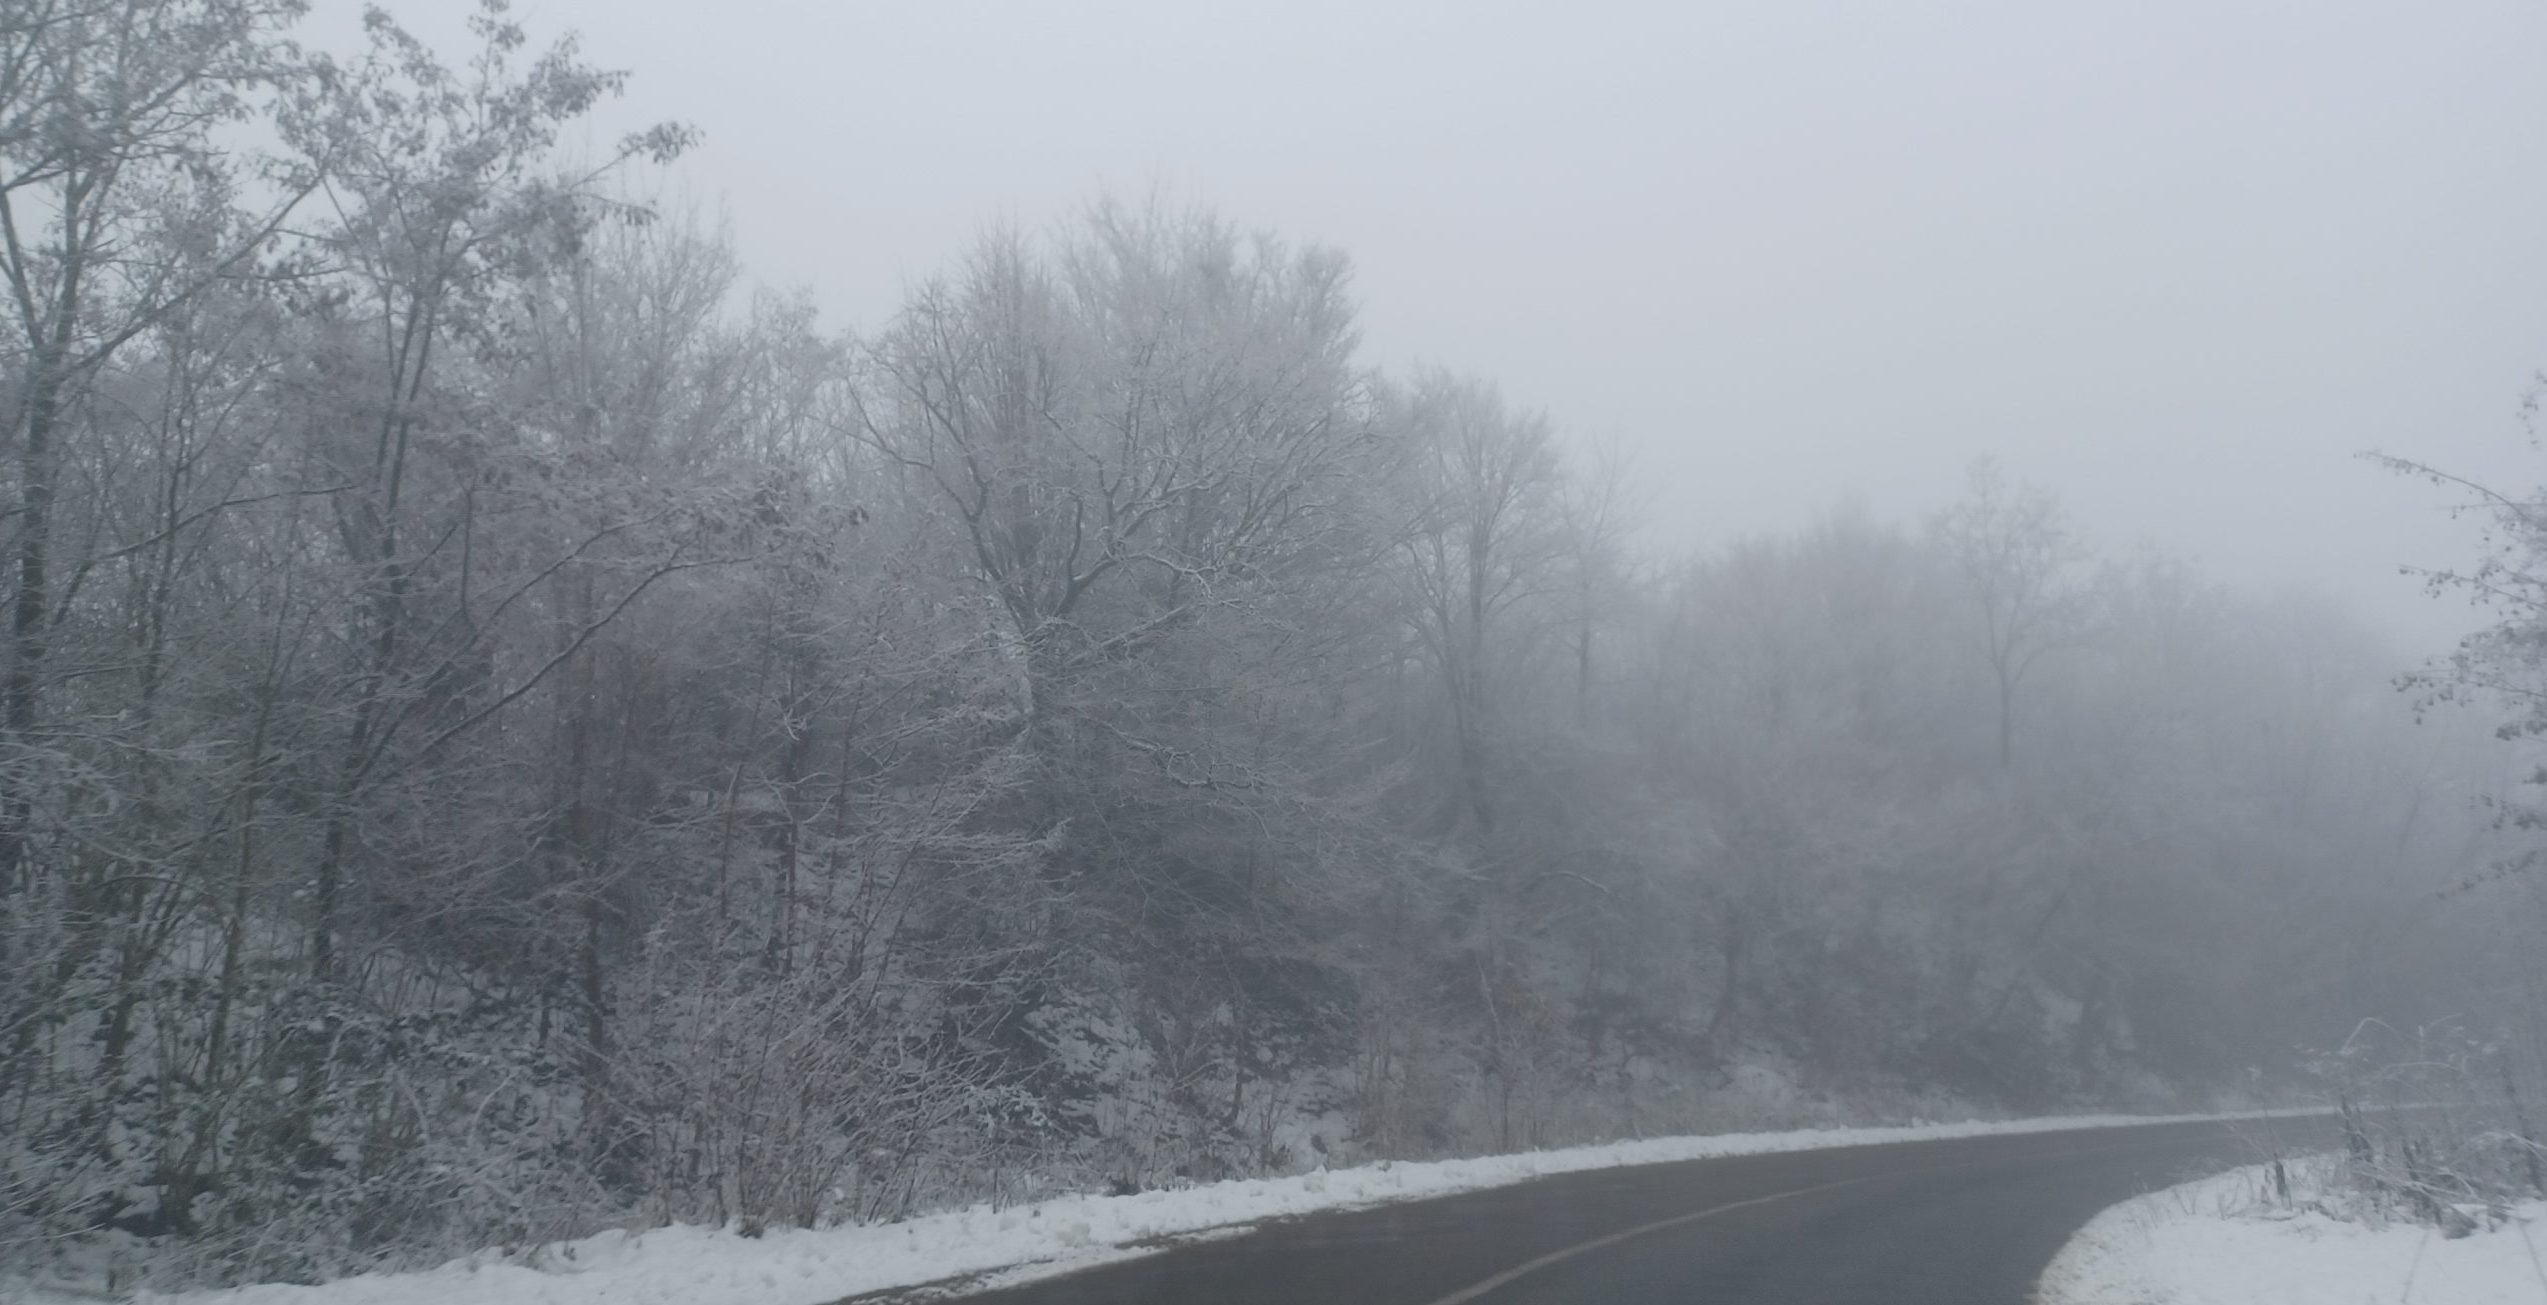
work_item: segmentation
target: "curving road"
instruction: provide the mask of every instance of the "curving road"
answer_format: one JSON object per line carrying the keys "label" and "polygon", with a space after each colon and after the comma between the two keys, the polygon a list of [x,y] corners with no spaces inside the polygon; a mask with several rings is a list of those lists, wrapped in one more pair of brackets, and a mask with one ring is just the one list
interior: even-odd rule
{"label": "curving road", "polygon": [[1701,1301],[1764,1305],[2026,1305],[2035,1279],[2069,1236],[2094,1213],[2131,1195],[2258,1158],[2275,1137],[2286,1151],[2320,1137],[2314,1120],[2137,1126],[1725,1158],[1574,1174],[1438,1199],[1279,1221],[1250,1233],[1022,1286],[966,1293],[960,1285],[858,1298],[860,1305],[954,1299],[979,1305],[1683,1305]]}

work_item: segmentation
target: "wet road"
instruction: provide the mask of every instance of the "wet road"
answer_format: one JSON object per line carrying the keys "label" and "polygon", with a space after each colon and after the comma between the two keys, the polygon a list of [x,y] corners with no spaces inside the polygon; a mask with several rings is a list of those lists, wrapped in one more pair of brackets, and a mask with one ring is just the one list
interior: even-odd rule
{"label": "wet road", "polygon": [[2275,1138],[2286,1152],[2325,1138],[2315,1121],[2278,1120],[2141,1126],[1725,1158],[1566,1175],[1452,1197],[1286,1220],[1249,1233],[1021,1286],[968,1293],[942,1290],[859,1297],[860,1304],[958,1299],[969,1305],[1802,1305],[2025,1305],[2036,1277],[2070,1235],[2098,1210],[2143,1191],[2263,1158]]}

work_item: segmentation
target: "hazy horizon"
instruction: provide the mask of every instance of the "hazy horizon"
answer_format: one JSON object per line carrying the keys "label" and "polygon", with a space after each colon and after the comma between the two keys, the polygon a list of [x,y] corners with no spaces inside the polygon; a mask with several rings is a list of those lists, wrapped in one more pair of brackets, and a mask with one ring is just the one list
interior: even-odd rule
{"label": "hazy horizon", "polygon": [[[752,277],[810,293],[833,323],[867,331],[987,222],[1053,225],[1101,194],[1162,193],[1354,258],[1370,356],[1396,371],[1421,359],[1492,377],[1516,404],[1544,409],[1574,446],[1617,445],[1639,470],[1658,542],[1675,548],[1798,526],[1844,501],[1911,518],[1944,505],[1979,454],[2055,491],[2107,548],[2155,545],[2234,585],[2331,594],[2416,652],[2436,650],[2472,624],[2464,603],[2431,601],[2397,568],[2472,562],[2476,530],[2446,518],[2447,497],[2358,460],[2373,447],[2515,486],[2534,483],[2518,408],[2547,351],[2547,176],[2547,83],[2531,75],[2547,12],[2506,4],[2404,12],[2373,5],[2172,5],[2093,15],[2008,3],[1708,14],[1673,5],[1608,5],[1561,18],[1518,5],[1018,6],[955,4],[820,9],[734,0],[709,24],[664,4],[545,0],[517,10],[539,41],[574,30],[595,62],[635,72],[627,98],[602,108],[594,138],[662,117],[694,122],[706,138],[666,181],[729,219]],[[350,34],[352,4],[323,0],[312,34]],[[401,17],[439,39],[459,8]]]}

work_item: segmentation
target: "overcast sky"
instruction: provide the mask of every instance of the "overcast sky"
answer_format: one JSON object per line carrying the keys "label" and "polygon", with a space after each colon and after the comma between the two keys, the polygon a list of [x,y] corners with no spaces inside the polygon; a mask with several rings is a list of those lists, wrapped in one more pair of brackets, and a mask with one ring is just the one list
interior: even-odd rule
{"label": "overcast sky", "polygon": [[[2429,603],[2395,566],[2467,561],[2475,527],[2443,519],[2440,496],[2356,460],[2374,445],[2524,487],[2542,480],[2517,409],[2547,350],[2547,3],[2519,2],[1630,4],[1088,2],[525,0],[516,9],[539,37],[578,30],[593,61],[637,74],[606,128],[681,117],[707,133],[680,183],[724,210],[756,277],[809,290],[841,324],[868,329],[990,218],[1043,226],[1104,191],[1169,194],[1354,257],[1374,359],[1441,363],[1486,375],[1572,433],[1629,450],[1663,539],[1698,544],[1799,525],[1848,498],[1900,517],[1941,506],[1979,453],[2057,491],[2105,544],[2155,543],[2237,583],[2301,585],[2339,595],[2419,649],[2466,625],[2465,608]],[[456,0],[393,0],[392,11],[437,39],[457,34]],[[318,31],[345,30],[352,4],[320,0]]]}

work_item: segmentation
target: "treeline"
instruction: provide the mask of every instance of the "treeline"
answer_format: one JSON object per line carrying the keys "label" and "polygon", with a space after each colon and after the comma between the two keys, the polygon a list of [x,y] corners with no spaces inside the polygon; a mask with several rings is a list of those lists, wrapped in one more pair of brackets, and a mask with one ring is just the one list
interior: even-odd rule
{"label": "treeline", "polygon": [[2233,597],[2167,561],[2093,555],[2047,496],[1981,467],[1964,501],[1917,527],[1854,515],[1669,563],[1636,548],[1637,486],[1572,462],[1548,424],[1470,376],[1382,376],[1358,354],[1348,263],[1196,212],[1101,203],[1048,237],[995,231],[866,337],[833,334],[801,302],[751,291],[719,237],[621,198],[622,167],[677,155],[689,134],[667,126],[570,168],[555,142],[620,81],[526,38],[492,5],[457,67],[375,17],[367,57],[333,62],[292,46],[287,0],[27,0],[0,21],[8,637],[0,714],[0,1248],[124,1238],[164,1280],[297,1276],[646,1218],[800,1224],[1059,1183],[1150,1183],[1368,1155],[1436,1154],[1884,1110],[2150,1103],[2283,1086],[2296,1053],[2363,1016],[2520,1009],[2521,994],[2440,946],[2502,924],[2432,895],[2491,854],[2467,797],[2500,787],[2481,729],[2413,725],[2387,650],[2328,611]]}

